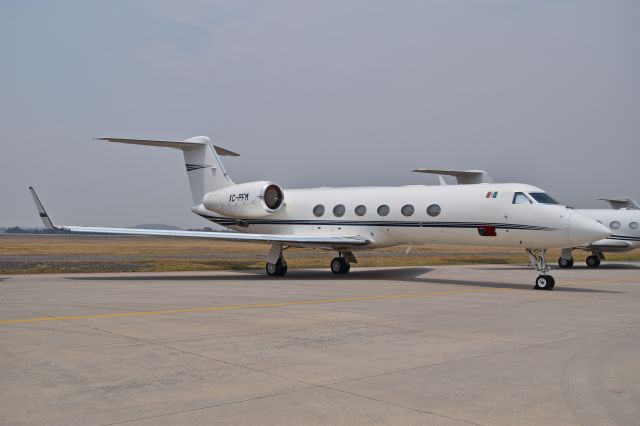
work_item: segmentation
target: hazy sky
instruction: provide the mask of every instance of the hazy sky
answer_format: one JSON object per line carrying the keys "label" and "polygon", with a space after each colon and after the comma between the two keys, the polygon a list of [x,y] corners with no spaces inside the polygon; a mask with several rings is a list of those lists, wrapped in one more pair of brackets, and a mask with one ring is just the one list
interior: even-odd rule
{"label": "hazy sky", "polygon": [[636,1],[324,1],[46,1],[0,0],[0,225],[40,225],[26,187],[35,186],[54,220],[62,224],[124,226],[150,222],[199,227],[209,224],[190,212],[191,198],[180,151],[96,142],[92,136],[180,139],[207,134],[217,144],[243,154],[224,163],[235,182],[270,179],[286,187],[438,183],[434,177],[409,172],[414,168],[485,169],[496,181],[525,182],[543,187],[564,203],[580,207],[606,206],[593,198],[626,194],[640,199],[640,3]]}

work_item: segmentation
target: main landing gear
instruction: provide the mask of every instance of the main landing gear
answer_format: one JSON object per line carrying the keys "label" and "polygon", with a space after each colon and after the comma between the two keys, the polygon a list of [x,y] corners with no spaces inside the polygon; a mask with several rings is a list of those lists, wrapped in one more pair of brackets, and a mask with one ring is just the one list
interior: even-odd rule
{"label": "main landing gear", "polygon": [[572,256],[572,249],[568,248],[570,249],[564,249],[562,250],[560,258],[558,260],[558,265],[562,268],[569,268],[573,267],[574,261],[573,257]]}
{"label": "main landing gear", "polygon": [[600,266],[601,260],[604,259],[604,254],[600,252],[593,252],[592,255],[591,255],[586,258],[586,262],[587,266],[592,267],[596,267]]}
{"label": "main landing gear", "polygon": [[282,244],[274,244],[271,249],[268,255],[265,269],[269,276],[284,276],[287,272],[288,267],[286,262],[283,256],[283,250]]}
{"label": "main landing gear", "polygon": [[[558,260],[558,265],[562,268],[569,268],[573,267],[574,261],[571,253],[571,249],[563,249],[560,257]],[[591,255],[586,258],[586,266],[594,268],[600,266],[602,260],[604,260],[604,253],[594,251]]]}
{"label": "main landing gear", "polygon": [[281,257],[274,263],[266,263],[266,271],[269,276],[284,276],[287,272],[288,267],[286,261]]}
{"label": "main landing gear", "polygon": [[351,263],[357,263],[357,260],[355,256],[351,251],[346,251],[344,252],[340,251],[339,256],[331,260],[330,267],[331,271],[335,274],[345,274],[349,272],[351,267]]}
{"label": "main landing gear", "polygon": [[[265,269],[268,276],[283,276],[287,273],[288,267],[283,255],[283,251],[289,247],[283,248],[281,244],[274,244],[269,252]],[[338,257],[331,260],[330,267],[331,271],[335,274],[346,274],[350,271],[351,263],[357,263],[357,259],[351,251],[340,251]]]}
{"label": "main landing gear", "polygon": [[538,290],[552,290],[555,284],[555,280],[551,275],[547,275],[547,273],[550,269],[547,264],[545,258],[546,250],[542,249],[526,249],[527,252],[530,258],[532,264],[535,270],[541,273],[536,279],[534,288]]}
{"label": "main landing gear", "polygon": [[558,258],[558,265],[562,268],[569,268],[573,267],[574,262],[573,258],[569,259]]}
{"label": "main landing gear", "polygon": [[340,257],[337,257],[331,260],[330,267],[331,271],[335,274],[345,274],[349,272],[351,267],[349,262],[347,262],[344,258]]}

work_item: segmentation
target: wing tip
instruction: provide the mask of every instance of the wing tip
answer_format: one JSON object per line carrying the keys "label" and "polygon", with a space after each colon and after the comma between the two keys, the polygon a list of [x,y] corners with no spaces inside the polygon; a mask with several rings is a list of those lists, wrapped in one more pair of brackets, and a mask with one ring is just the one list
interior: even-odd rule
{"label": "wing tip", "polygon": [[29,189],[37,209],[39,215],[44,225],[48,229],[58,229],[58,226],[54,225],[50,217],[46,211],[35,190],[32,186],[29,186]]}

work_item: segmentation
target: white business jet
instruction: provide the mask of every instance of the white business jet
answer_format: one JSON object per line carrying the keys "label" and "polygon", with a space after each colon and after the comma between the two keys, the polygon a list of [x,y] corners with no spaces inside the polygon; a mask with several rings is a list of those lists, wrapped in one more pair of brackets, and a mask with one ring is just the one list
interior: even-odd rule
{"label": "white business jet", "polygon": [[357,262],[355,252],[384,247],[418,244],[457,244],[487,246],[520,247],[527,250],[534,267],[540,273],[535,282],[535,289],[552,289],[555,283],[545,259],[546,249],[575,246],[606,237],[611,233],[604,226],[557,203],[541,189],[526,184],[495,184],[482,182],[483,172],[459,172],[458,180],[465,185],[453,186],[351,187],[340,188],[284,189],[272,182],[264,181],[235,184],[225,170],[219,156],[235,156],[239,154],[213,145],[207,137],[200,136],[182,141],[169,141],[114,138],[96,138],[105,141],[178,149],[183,152],[193,200],[192,211],[201,217],[238,232],[210,232],[69,226],[54,226],[34,191],[30,188],[41,218],[47,227],[71,232],[207,238],[271,244],[265,270],[269,276],[283,276],[288,270],[282,251],[290,247],[310,247],[337,251],[339,255],[330,262],[332,273],[341,274],[349,272],[351,263]]}
{"label": "white business jet", "polygon": [[600,200],[609,202],[612,209],[576,209],[576,211],[609,227],[612,233],[609,237],[571,248],[564,248],[557,263],[563,268],[571,268],[574,262],[572,252],[574,248],[592,252],[586,259],[586,264],[590,267],[598,267],[605,258],[604,252],[625,252],[640,247],[640,205],[634,200],[628,197],[619,198],[604,198]]}

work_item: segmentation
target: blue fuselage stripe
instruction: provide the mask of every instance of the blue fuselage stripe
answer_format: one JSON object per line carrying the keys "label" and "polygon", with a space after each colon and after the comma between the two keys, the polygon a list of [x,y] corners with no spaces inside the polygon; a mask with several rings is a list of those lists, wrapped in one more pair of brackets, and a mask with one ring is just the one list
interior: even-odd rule
{"label": "blue fuselage stripe", "polygon": [[220,217],[199,215],[215,223],[225,226],[234,226],[239,224],[240,222],[247,225],[300,225],[323,226],[346,226],[391,227],[442,228],[467,228],[490,227],[501,229],[526,230],[533,230],[552,231],[557,229],[541,226],[503,223],[454,222],[430,222],[408,221],[347,221],[325,220],[304,220],[250,219],[237,219],[225,217]]}

